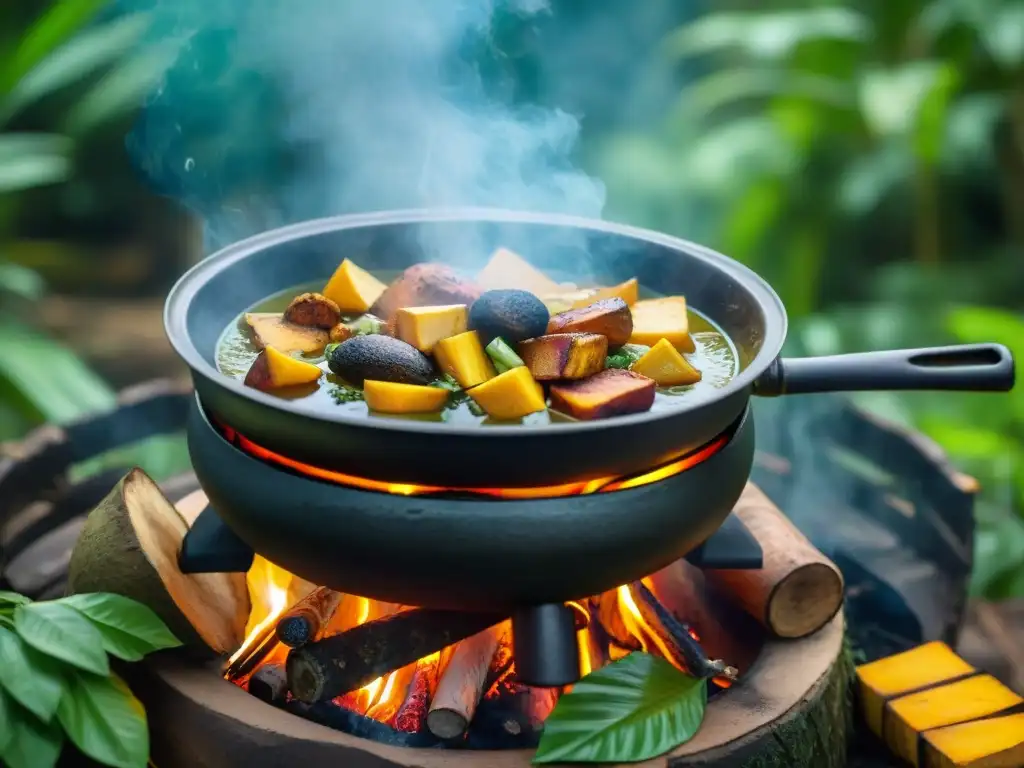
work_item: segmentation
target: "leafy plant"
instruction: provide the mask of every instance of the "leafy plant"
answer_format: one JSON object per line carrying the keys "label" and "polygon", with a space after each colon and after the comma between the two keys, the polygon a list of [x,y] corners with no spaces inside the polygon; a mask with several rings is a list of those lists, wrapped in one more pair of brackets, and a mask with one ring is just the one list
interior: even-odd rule
{"label": "leafy plant", "polygon": [[[73,180],[77,142],[99,127],[133,111],[169,63],[177,48],[174,42],[155,47],[141,45],[150,20],[144,15],[122,16],[94,23],[105,0],[55,0],[23,33],[0,59],[0,349],[0,425],[0,440],[16,437],[42,421],[60,422],[113,405],[114,392],[73,353],[33,327],[27,309],[44,296],[45,286],[38,274],[9,259],[12,226],[20,205],[19,193]],[[11,127],[37,104],[70,96],[75,95],[51,131],[23,130]]]}
{"label": "leafy plant", "polygon": [[546,722],[540,744],[533,759],[534,763],[588,762],[595,763],[637,762],[659,756],[684,743],[696,734],[702,722],[707,700],[707,682],[681,672],[663,659],[643,652],[634,652],[582,678],[569,693],[562,696]]}
{"label": "leafy plant", "polygon": [[0,591],[0,717],[0,759],[9,768],[49,768],[56,764],[66,738],[83,754],[111,768],[142,768],[148,763],[149,747],[145,711],[121,678],[111,671],[108,655],[132,663],[152,652],[181,645],[150,608],[119,595],[102,593],[80,594],[54,601],[34,602],[16,593]]}

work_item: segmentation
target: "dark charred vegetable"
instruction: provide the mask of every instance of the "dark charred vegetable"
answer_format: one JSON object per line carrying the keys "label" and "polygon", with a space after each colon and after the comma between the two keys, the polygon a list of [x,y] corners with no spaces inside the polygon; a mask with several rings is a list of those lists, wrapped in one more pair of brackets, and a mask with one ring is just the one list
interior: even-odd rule
{"label": "dark charred vegetable", "polygon": [[651,349],[644,345],[634,344],[625,344],[607,357],[605,363],[605,368],[627,369]]}
{"label": "dark charred vegetable", "polygon": [[508,343],[513,345],[524,340],[543,335],[547,329],[550,315],[546,306],[538,297],[527,291],[515,289],[501,289],[486,292],[475,301],[470,310],[468,327],[479,334],[482,343],[488,345],[495,337],[501,337]]}
{"label": "dark charred vegetable", "polygon": [[326,330],[331,329],[339,323],[341,316],[341,311],[335,302],[318,293],[304,293],[294,298],[284,312],[284,320],[297,325],[320,328]]}
{"label": "dark charred vegetable", "polygon": [[525,366],[524,362],[516,353],[501,337],[497,337],[490,342],[484,350],[490,358],[496,370],[499,374],[516,367]]}
{"label": "dark charred vegetable", "polygon": [[628,305],[620,298],[610,298],[597,301],[585,307],[560,313],[551,318],[546,328],[546,334],[577,333],[588,333],[599,334],[608,338],[608,347],[615,348],[628,342],[633,331],[632,315]]}
{"label": "dark charred vegetable", "polygon": [[464,278],[451,268],[441,264],[427,263],[420,263],[407,268],[380,296],[369,309],[369,313],[389,322],[400,308],[436,305],[471,304],[481,295],[482,291],[475,283]]}
{"label": "dark charred vegetable", "polygon": [[596,334],[573,333],[547,335],[525,341],[519,345],[519,351],[524,362],[537,381],[563,379],[582,379],[603,370],[607,355],[608,343],[606,337]]}
{"label": "dark charred vegetable", "polygon": [[399,383],[427,385],[434,379],[434,370],[430,360],[411,345],[389,336],[379,335],[355,336],[331,349],[327,359],[330,369],[351,384],[361,386],[366,379]]}
{"label": "dark charred vegetable", "polygon": [[655,396],[655,382],[630,371],[614,369],[606,369],[588,378],[568,383],[552,385],[550,392],[551,408],[581,420],[592,420],[647,411],[653,404]]}

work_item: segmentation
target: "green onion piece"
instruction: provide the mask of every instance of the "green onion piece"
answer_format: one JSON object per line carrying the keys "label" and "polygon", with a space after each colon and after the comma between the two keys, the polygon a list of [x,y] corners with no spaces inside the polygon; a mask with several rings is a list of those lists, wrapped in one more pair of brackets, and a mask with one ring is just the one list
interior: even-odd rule
{"label": "green onion piece", "polygon": [[479,417],[483,417],[487,415],[485,410],[475,401],[470,398],[467,402],[468,407],[471,413],[475,416]]}
{"label": "green onion piece", "polygon": [[381,319],[369,314],[364,314],[344,324],[352,331],[353,335],[378,335],[383,334],[386,324]]}
{"label": "green onion piece", "polygon": [[512,348],[500,337],[496,337],[486,346],[485,350],[493,362],[498,373],[503,373],[514,368],[524,366],[525,364]]}
{"label": "green onion piece", "polygon": [[329,358],[334,349],[338,347],[341,343],[329,343],[325,346],[323,354],[325,358]]}
{"label": "green onion piece", "polygon": [[629,369],[633,364],[651,349],[645,345],[625,344],[614,353],[606,358],[605,368]]}

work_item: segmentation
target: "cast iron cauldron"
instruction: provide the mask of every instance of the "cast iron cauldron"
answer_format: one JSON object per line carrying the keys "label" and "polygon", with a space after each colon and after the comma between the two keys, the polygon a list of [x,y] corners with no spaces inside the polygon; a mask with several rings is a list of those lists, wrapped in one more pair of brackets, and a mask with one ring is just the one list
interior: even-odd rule
{"label": "cast iron cauldron", "polygon": [[[631,474],[681,456],[703,445],[737,421],[752,394],[762,395],[863,390],[945,390],[1008,391],[1014,384],[1014,362],[1006,347],[992,344],[788,360],[778,358],[788,325],[783,305],[769,285],[751,270],[707,248],[659,233],[563,216],[490,210],[462,209],[389,212],[316,220],[268,232],[226,248],[190,269],[170,292],[165,309],[165,325],[172,345],[191,369],[195,390],[209,414],[265,447],[318,466],[381,480],[467,488],[524,487]],[[526,428],[521,426],[455,427],[444,424],[371,419],[315,409],[301,401],[287,401],[252,389],[217,372],[215,354],[218,337],[240,313],[270,295],[300,284],[326,280],[344,256],[369,269],[396,270],[424,260],[445,260],[458,266],[463,256],[479,264],[498,245],[512,248],[543,269],[574,276],[584,264],[597,274],[580,275],[609,285],[633,277],[665,294],[680,294],[727,333],[739,352],[741,371],[728,385],[666,413],[645,413],[606,420]]]}

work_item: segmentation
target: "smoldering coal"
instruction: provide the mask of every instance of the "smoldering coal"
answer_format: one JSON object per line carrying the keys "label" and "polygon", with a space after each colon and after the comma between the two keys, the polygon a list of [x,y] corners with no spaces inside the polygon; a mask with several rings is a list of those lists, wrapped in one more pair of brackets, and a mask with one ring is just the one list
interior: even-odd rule
{"label": "smoldering coal", "polygon": [[[175,35],[188,40],[177,63],[148,104],[128,143],[137,164],[158,189],[183,201],[205,219],[214,247],[272,227],[327,215],[388,209],[479,206],[600,216],[606,199],[603,185],[572,165],[581,126],[578,117],[557,109],[513,102],[508,83],[481,68],[505,56],[495,42],[495,25],[505,18],[528,25],[550,11],[544,0],[376,0],[317,0],[229,2],[222,0],[120,0],[121,7],[154,10],[157,36]],[[488,254],[476,252],[485,244],[464,235],[455,243],[435,229],[425,236],[424,249],[428,256],[469,267],[481,264]]]}

